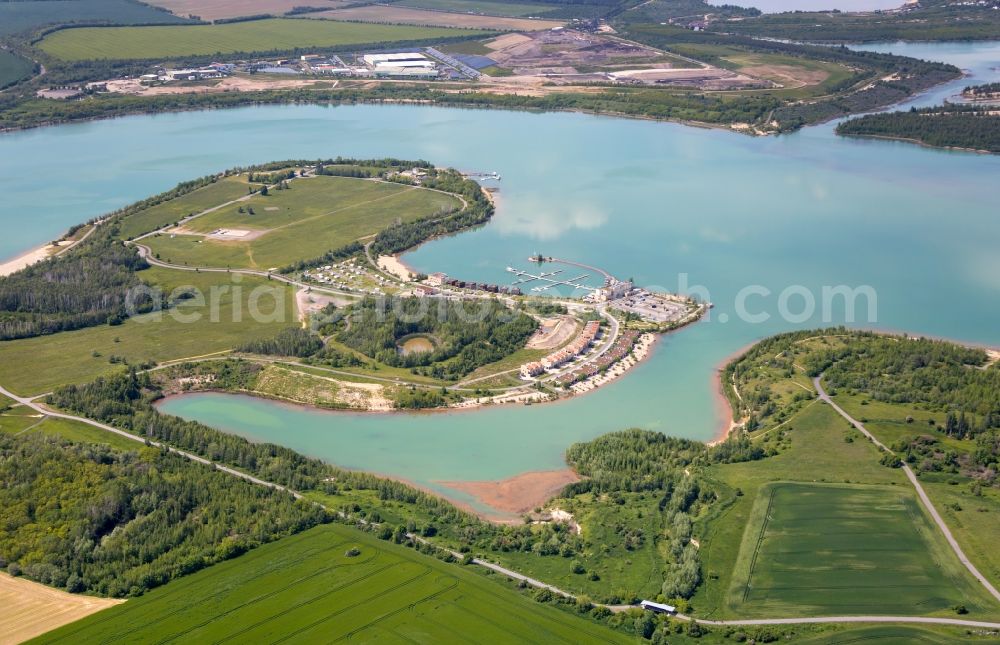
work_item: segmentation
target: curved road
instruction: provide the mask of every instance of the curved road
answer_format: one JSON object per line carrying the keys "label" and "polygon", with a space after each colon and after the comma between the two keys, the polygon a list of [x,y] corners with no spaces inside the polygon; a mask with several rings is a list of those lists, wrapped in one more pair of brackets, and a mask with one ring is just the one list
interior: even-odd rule
{"label": "curved road", "polygon": [[[904,461],[902,465],[902,469],[915,489],[922,503],[944,535],[946,539],[960,561],[968,570],[996,600],[1000,601],[1000,593],[978,570],[967,557],[934,506],[909,465]],[[877,446],[891,454],[896,454],[877,439],[865,428],[863,424],[852,417],[836,404],[823,388],[821,381],[823,375],[813,378],[813,384],[821,399],[829,405]]]}

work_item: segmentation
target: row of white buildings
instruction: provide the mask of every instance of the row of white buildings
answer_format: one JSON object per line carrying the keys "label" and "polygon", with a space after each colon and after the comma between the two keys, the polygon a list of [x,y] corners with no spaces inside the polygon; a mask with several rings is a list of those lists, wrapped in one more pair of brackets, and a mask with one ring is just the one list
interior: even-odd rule
{"label": "row of white buildings", "polygon": [[579,336],[567,346],[545,357],[539,361],[530,362],[521,366],[520,371],[522,379],[529,379],[539,375],[548,370],[558,368],[589,349],[597,337],[601,324],[597,321],[588,321]]}

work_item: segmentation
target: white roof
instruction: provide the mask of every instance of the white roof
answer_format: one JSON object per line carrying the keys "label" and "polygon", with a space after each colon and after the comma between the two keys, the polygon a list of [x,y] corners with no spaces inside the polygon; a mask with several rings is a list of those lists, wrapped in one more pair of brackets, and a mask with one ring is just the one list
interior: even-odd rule
{"label": "white roof", "polygon": [[647,600],[643,600],[639,603],[642,608],[653,609],[658,609],[667,612],[672,613],[676,612],[676,607],[669,605],[655,602]]}
{"label": "white roof", "polygon": [[381,62],[420,60],[426,60],[426,56],[418,52],[410,52],[407,53],[373,54],[367,54],[363,56],[363,59],[370,64]]}
{"label": "white roof", "polygon": [[380,62],[375,63],[375,69],[380,70],[386,68],[434,68],[434,63],[427,60],[420,60],[418,61],[402,61]]}

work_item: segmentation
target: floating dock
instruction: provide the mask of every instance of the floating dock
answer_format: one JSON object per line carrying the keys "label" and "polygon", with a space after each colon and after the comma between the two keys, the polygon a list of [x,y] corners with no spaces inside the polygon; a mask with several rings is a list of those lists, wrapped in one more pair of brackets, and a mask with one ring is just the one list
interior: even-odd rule
{"label": "floating dock", "polygon": [[525,284],[533,282],[540,282],[545,283],[538,286],[534,286],[531,290],[537,292],[543,292],[553,287],[563,285],[578,289],[592,291],[596,291],[596,288],[581,283],[582,280],[590,277],[590,274],[585,273],[571,278],[564,278],[560,275],[565,271],[562,269],[550,272],[541,272],[536,274],[509,266],[505,269],[510,273],[514,274],[517,278],[512,284],[512,286]]}

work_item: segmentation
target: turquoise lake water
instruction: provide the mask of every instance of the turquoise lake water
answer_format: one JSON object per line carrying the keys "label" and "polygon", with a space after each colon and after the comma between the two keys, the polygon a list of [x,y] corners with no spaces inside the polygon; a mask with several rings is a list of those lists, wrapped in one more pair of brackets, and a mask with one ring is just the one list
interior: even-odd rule
{"label": "turquoise lake water", "polygon": [[[442,414],[350,414],[312,411],[244,397],[204,394],[168,400],[162,409],[259,440],[273,441],[345,466],[398,476],[440,490],[435,481],[503,478],[527,471],[560,468],[568,444],[633,425],[704,440],[716,434],[725,412],[714,395],[713,375],[724,358],[758,339],[783,330],[843,322],[843,306],[793,323],[778,316],[778,295],[787,288],[809,291],[819,304],[822,286],[870,286],[877,295],[877,319],[869,323],[863,305],[856,324],[1000,345],[1000,157],[931,150],[904,143],[837,139],[829,123],[782,137],[752,138],[723,131],[569,113],[532,113],[403,106],[282,106],[143,116],[0,135],[1,259],[58,235],[66,227],[191,178],[228,167],[276,159],[333,156],[422,158],[466,170],[501,172],[500,206],[493,221],[481,229],[427,244],[405,257],[414,267],[480,281],[508,282],[504,268],[538,252],[593,264],[646,285],[676,290],[680,281],[705,287],[716,306],[710,319],[662,339],[652,356],[626,377],[594,393],[557,404]],[[936,103],[971,83],[1000,79],[1000,43],[946,44],[873,46],[918,57],[953,61],[973,74],[914,101]],[[750,297],[747,308],[771,318],[752,324],[737,316],[736,295],[751,284],[769,289],[772,295]],[[789,299],[794,313],[801,311],[802,295]]]}

